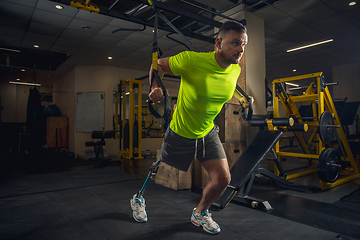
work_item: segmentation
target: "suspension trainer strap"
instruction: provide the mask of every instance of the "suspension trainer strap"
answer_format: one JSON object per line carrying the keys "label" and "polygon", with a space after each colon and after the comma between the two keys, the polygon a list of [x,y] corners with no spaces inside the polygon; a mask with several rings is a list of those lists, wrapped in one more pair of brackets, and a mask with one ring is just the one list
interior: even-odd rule
{"label": "suspension trainer strap", "polygon": [[[248,108],[249,108],[248,110],[247,117],[245,111],[246,108],[241,104],[240,104],[242,108],[241,110],[241,114],[244,121],[250,121],[252,117],[253,109],[251,98],[236,84],[236,90],[242,94],[245,98],[247,101],[249,105]],[[238,100],[240,101],[239,98]]]}
{"label": "suspension trainer strap", "polygon": [[152,58],[152,74],[149,93],[150,91],[151,93],[151,88],[155,77],[160,86],[162,90],[164,96],[165,104],[164,113],[162,117],[155,109],[154,110],[153,103],[149,97],[148,100],[148,104],[149,112],[154,116],[159,119],[163,117],[165,122],[164,125],[164,131],[166,131],[171,119],[171,114],[169,97],[167,93],[166,89],[159,75],[158,74],[158,65],[157,61],[158,59],[159,49],[157,41],[158,21],[158,12],[156,11],[155,10],[154,29],[153,43]]}

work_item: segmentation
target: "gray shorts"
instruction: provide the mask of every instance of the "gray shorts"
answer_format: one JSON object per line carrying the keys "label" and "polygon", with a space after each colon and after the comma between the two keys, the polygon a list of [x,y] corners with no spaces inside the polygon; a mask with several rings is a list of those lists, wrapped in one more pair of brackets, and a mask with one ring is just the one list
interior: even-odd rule
{"label": "gray shorts", "polygon": [[189,139],[181,136],[172,131],[169,126],[164,135],[164,139],[161,150],[160,161],[164,162],[171,166],[183,171],[187,171],[192,161],[196,158],[200,162],[211,160],[220,159],[226,159],[226,155],[219,137],[219,128],[215,125],[213,129],[203,138],[197,139]]}

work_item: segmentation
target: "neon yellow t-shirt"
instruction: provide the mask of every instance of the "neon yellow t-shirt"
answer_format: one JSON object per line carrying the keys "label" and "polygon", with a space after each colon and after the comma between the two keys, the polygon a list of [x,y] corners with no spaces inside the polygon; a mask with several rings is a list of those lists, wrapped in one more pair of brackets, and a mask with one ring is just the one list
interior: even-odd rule
{"label": "neon yellow t-shirt", "polygon": [[240,66],[237,64],[232,64],[226,70],[219,66],[215,59],[215,52],[203,53],[185,51],[169,58],[169,65],[174,75],[181,75],[181,81],[178,95],[177,104],[170,127],[174,132],[181,136],[192,139],[203,138],[214,126],[214,119],[221,110],[224,103],[231,99],[234,92],[237,80],[240,73]]}

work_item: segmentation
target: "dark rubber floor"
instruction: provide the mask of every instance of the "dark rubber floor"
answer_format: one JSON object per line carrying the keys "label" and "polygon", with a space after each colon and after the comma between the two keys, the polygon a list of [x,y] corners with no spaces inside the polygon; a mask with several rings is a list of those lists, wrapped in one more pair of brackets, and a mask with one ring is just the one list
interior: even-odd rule
{"label": "dark rubber floor", "polygon": [[138,223],[133,220],[129,200],[140,188],[144,179],[120,171],[108,166],[101,168],[91,168],[79,170],[32,174],[2,179],[0,186],[0,239],[41,239],[82,240],[97,239],[101,240],[120,239],[208,239],[283,240],[289,239],[294,240],[314,239],[318,240],[353,239],[360,239],[360,204],[352,202],[355,207],[349,208],[347,204],[340,203],[331,204],[280,193],[274,187],[264,185],[254,186],[251,192],[254,196],[269,200],[274,209],[269,211],[257,210],[238,204],[231,203],[223,210],[212,209],[213,217],[221,227],[222,232],[216,236],[212,236],[190,223],[191,212],[200,199],[201,195],[190,190],[175,191],[158,185],[151,181],[145,193],[147,214],[150,220],[146,223]]}

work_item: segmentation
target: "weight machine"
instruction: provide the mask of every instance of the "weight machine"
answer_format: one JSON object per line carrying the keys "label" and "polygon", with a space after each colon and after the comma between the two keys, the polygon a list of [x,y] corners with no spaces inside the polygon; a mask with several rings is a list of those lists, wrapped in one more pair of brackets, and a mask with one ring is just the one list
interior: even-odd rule
{"label": "weight machine", "polygon": [[[290,117],[294,118],[296,124],[304,124],[308,125],[312,132],[310,138],[307,139],[304,133],[306,129],[291,129],[297,138],[304,153],[297,153],[280,151],[279,142],[275,145],[276,155],[280,157],[296,157],[308,159],[312,169],[305,171],[288,175],[287,179],[295,178],[318,172],[319,180],[321,190],[325,190],[356,179],[360,177],[359,171],[350,148],[336,109],[332,98],[322,72],[315,73],[292,77],[277,79],[272,82],[273,86],[273,118],[279,118],[279,103],[283,106],[286,113],[286,117]],[[314,79],[302,94],[298,96],[288,95],[283,84],[305,79]],[[312,117],[307,117],[301,116],[296,103],[301,103],[303,102],[311,102],[312,112]],[[335,134],[341,153],[337,149],[326,148],[333,138]],[[274,174],[279,174],[279,170],[275,164]],[[317,160],[317,164],[314,164],[313,160]],[[297,87],[300,89],[305,87]]]}
{"label": "weight machine", "polygon": [[[120,108],[121,130],[120,149],[118,155],[119,157],[123,157],[127,159],[142,159],[142,130],[141,115],[136,118],[135,111],[135,99],[137,94],[137,104],[141,106],[142,102],[142,80],[127,79],[129,80],[120,80],[118,97],[120,95],[119,102]],[[139,89],[136,94],[135,89]],[[114,118],[118,118],[117,114]],[[118,108],[116,104],[115,109]],[[119,122],[116,119],[115,122]]]}

